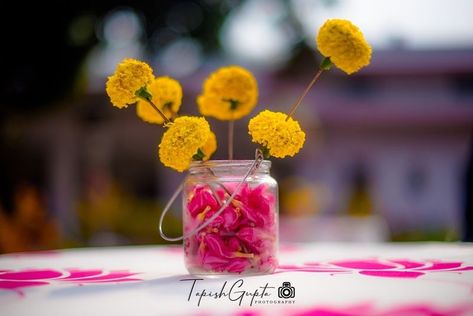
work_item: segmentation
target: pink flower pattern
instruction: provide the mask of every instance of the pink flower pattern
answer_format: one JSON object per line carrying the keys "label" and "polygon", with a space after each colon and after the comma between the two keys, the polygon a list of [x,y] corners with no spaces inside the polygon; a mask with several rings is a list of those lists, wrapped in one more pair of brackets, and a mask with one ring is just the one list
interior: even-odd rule
{"label": "pink flower pattern", "polygon": [[[273,272],[278,264],[276,256],[277,250],[277,219],[275,215],[275,197],[269,191],[266,185],[262,184],[253,188],[248,183],[243,186],[241,191],[224,211],[208,226],[193,236],[188,238],[184,242],[184,247],[186,262],[189,268],[198,272],[229,273],[256,272]],[[185,232],[191,231],[213,216],[220,208],[216,195],[223,201],[230,196],[221,187],[213,193],[207,185],[196,185],[192,190],[185,209]],[[236,186],[231,184],[226,184],[227,190]]]}
{"label": "pink flower pattern", "polygon": [[24,294],[19,289],[27,287],[42,286],[51,284],[57,281],[79,284],[118,282],[140,281],[142,279],[134,277],[137,273],[133,273],[126,270],[106,271],[99,269],[71,269],[65,270],[43,269],[25,269],[23,270],[4,270],[0,272],[0,289],[15,291],[20,294]]}
{"label": "pink flower pattern", "polygon": [[307,262],[301,265],[280,265],[277,271],[278,273],[285,272],[304,272],[327,273],[358,273],[362,275],[377,277],[406,278],[416,278],[432,272],[454,272],[473,271],[473,266],[463,266],[463,263],[458,261],[452,261],[430,260],[426,261],[405,259],[390,259],[369,258],[367,259],[345,260],[332,261],[327,263],[319,262]]}
{"label": "pink flower pattern", "polygon": [[[330,306],[322,305],[303,308],[298,308],[288,309],[281,314],[291,316],[356,316],[360,315],[369,316],[453,316],[463,316],[470,315],[473,311],[473,303],[459,303],[446,307],[440,307],[427,303],[412,303],[397,305],[392,307],[382,308],[378,307],[374,304],[369,302],[345,306]],[[247,309],[236,312],[231,316],[260,316],[269,314],[257,309]]]}
{"label": "pink flower pattern", "polygon": [[392,307],[382,308],[378,307],[374,304],[368,303],[363,303],[345,307],[333,306],[319,306],[293,310],[288,315],[301,316],[349,316],[353,315],[378,316],[396,316],[400,315],[423,316],[432,316],[436,315],[441,316],[455,316],[470,315],[473,311],[473,303],[460,303],[446,307],[441,307],[426,303],[417,303],[397,305]]}

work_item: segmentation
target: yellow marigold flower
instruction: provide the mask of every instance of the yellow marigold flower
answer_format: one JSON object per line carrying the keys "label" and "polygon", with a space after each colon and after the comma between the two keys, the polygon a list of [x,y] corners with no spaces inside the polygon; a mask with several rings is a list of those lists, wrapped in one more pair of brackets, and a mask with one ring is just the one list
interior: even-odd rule
{"label": "yellow marigold flower", "polygon": [[216,136],[211,130],[207,141],[200,149],[204,155],[204,156],[202,160],[205,161],[209,160],[210,158],[216,150],[217,148],[217,141]]}
{"label": "yellow marigold flower", "polygon": [[135,93],[141,88],[149,84],[154,78],[152,69],[148,64],[134,59],[124,59],[117,67],[114,74],[107,79],[106,86],[106,91],[113,105],[119,108],[123,108],[130,104],[135,103],[137,100]]}
{"label": "yellow marigold flower", "polygon": [[256,80],[250,71],[238,66],[223,67],[212,73],[205,81],[203,87],[203,92],[197,99],[198,106],[201,114],[214,117],[221,120],[235,120],[248,115],[255,106],[258,98],[258,89]]}
{"label": "yellow marigold flower", "polygon": [[193,158],[198,152],[206,143],[210,135],[210,127],[205,118],[199,117],[182,116],[175,119],[175,122],[168,124],[169,128],[163,135],[159,148],[159,157],[162,163],[166,166],[181,172],[188,168]]}
{"label": "yellow marigold flower", "polygon": [[274,157],[283,158],[286,156],[294,156],[302,148],[305,141],[305,134],[301,129],[299,123],[290,117],[287,121],[287,114],[279,112],[274,112],[267,110],[261,112],[249,121],[249,133],[252,137],[253,142],[261,144],[265,149],[269,150],[269,154]]}
{"label": "yellow marigold flower", "polygon": [[[182,102],[182,88],[179,82],[169,77],[156,77],[149,85],[147,89],[152,96],[151,100],[163,113],[168,118],[173,117],[178,111]],[[161,124],[165,121],[147,101],[143,100],[138,100],[137,107],[137,115],[145,121],[150,123]]]}
{"label": "yellow marigold flower", "polygon": [[329,58],[333,64],[348,74],[352,74],[370,63],[372,49],[369,44],[365,39],[359,28],[347,20],[337,19],[328,19],[319,30],[316,40],[318,48],[322,55]]}

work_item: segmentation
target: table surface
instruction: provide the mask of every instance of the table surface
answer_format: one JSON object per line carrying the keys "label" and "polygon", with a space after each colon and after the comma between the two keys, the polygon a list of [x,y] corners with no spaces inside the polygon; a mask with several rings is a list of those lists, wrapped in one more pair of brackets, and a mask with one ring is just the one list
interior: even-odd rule
{"label": "table surface", "polygon": [[[243,315],[473,315],[473,244],[440,243],[388,244],[310,243],[306,244],[282,244],[280,248],[280,267],[273,275],[206,277],[189,275],[184,267],[182,248],[175,246],[155,246],[104,248],[92,248],[0,255],[0,315],[7,315]],[[283,282],[291,283],[284,287]]]}

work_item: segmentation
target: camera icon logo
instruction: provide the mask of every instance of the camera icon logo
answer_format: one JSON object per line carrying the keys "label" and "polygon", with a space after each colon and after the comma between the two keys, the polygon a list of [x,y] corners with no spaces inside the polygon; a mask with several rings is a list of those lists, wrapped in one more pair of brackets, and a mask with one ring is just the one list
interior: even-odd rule
{"label": "camera icon logo", "polygon": [[291,283],[289,282],[283,282],[282,286],[278,288],[278,294],[279,298],[284,298],[286,299],[295,297],[295,288],[291,286]]}

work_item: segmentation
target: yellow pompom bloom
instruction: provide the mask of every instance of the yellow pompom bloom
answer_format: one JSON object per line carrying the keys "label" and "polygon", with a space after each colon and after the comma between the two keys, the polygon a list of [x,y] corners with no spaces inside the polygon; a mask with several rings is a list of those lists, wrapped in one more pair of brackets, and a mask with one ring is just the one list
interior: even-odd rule
{"label": "yellow pompom bloom", "polygon": [[163,135],[159,148],[159,157],[162,163],[166,166],[181,172],[187,169],[193,159],[193,156],[197,154],[199,149],[205,145],[211,133],[209,125],[205,118],[199,117],[182,116],[175,119],[175,122],[169,124],[168,129]]}
{"label": "yellow pompom bloom", "polygon": [[135,103],[138,100],[135,94],[140,88],[145,87],[154,79],[153,72],[150,66],[143,62],[133,59],[124,59],[117,67],[114,74],[109,77],[106,83],[106,91],[113,105],[119,108],[127,107],[127,105]]}
{"label": "yellow pompom bloom", "polygon": [[372,49],[369,44],[365,39],[363,34],[358,27],[347,20],[337,19],[329,19],[320,27],[316,40],[317,46],[322,55],[329,57],[331,62],[336,66],[348,74],[354,73],[370,63]]}
{"label": "yellow pompom bloom", "polygon": [[204,156],[202,160],[205,161],[209,160],[210,158],[216,150],[217,148],[217,142],[216,135],[211,131],[210,130],[210,134],[206,143],[200,148]]}
{"label": "yellow pompom bloom", "polygon": [[[151,82],[147,88],[147,90],[152,96],[151,100],[163,113],[168,118],[173,117],[178,111],[182,102],[182,88],[179,82],[169,77],[157,77]],[[165,121],[147,101],[143,100],[138,100],[137,107],[137,115],[145,121],[150,123],[161,124]]]}
{"label": "yellow pompom bloom", "polygon": [[205,81],[203,87],[203,92],[197,99],[198,106],[201,114],[214,117],[221,120],[235,120],[248,115],[255,106],[258,98],[258,89],[256,80],[250,71],[238,66],[223,67],[212,73]]}
{"label": "yellow pompom bloom", "polygon": [[249,133],[252,137],[252,141],[260,144],[268,150],[270,155],[279,158],[283,158],[286,156],[294,156],[303,147],[305,140],[305,134],[301,129],[299,123],[290,117],[287,121],[287,114],[279,112],[274,112],[267,110],[261,112],[249,121]]}

